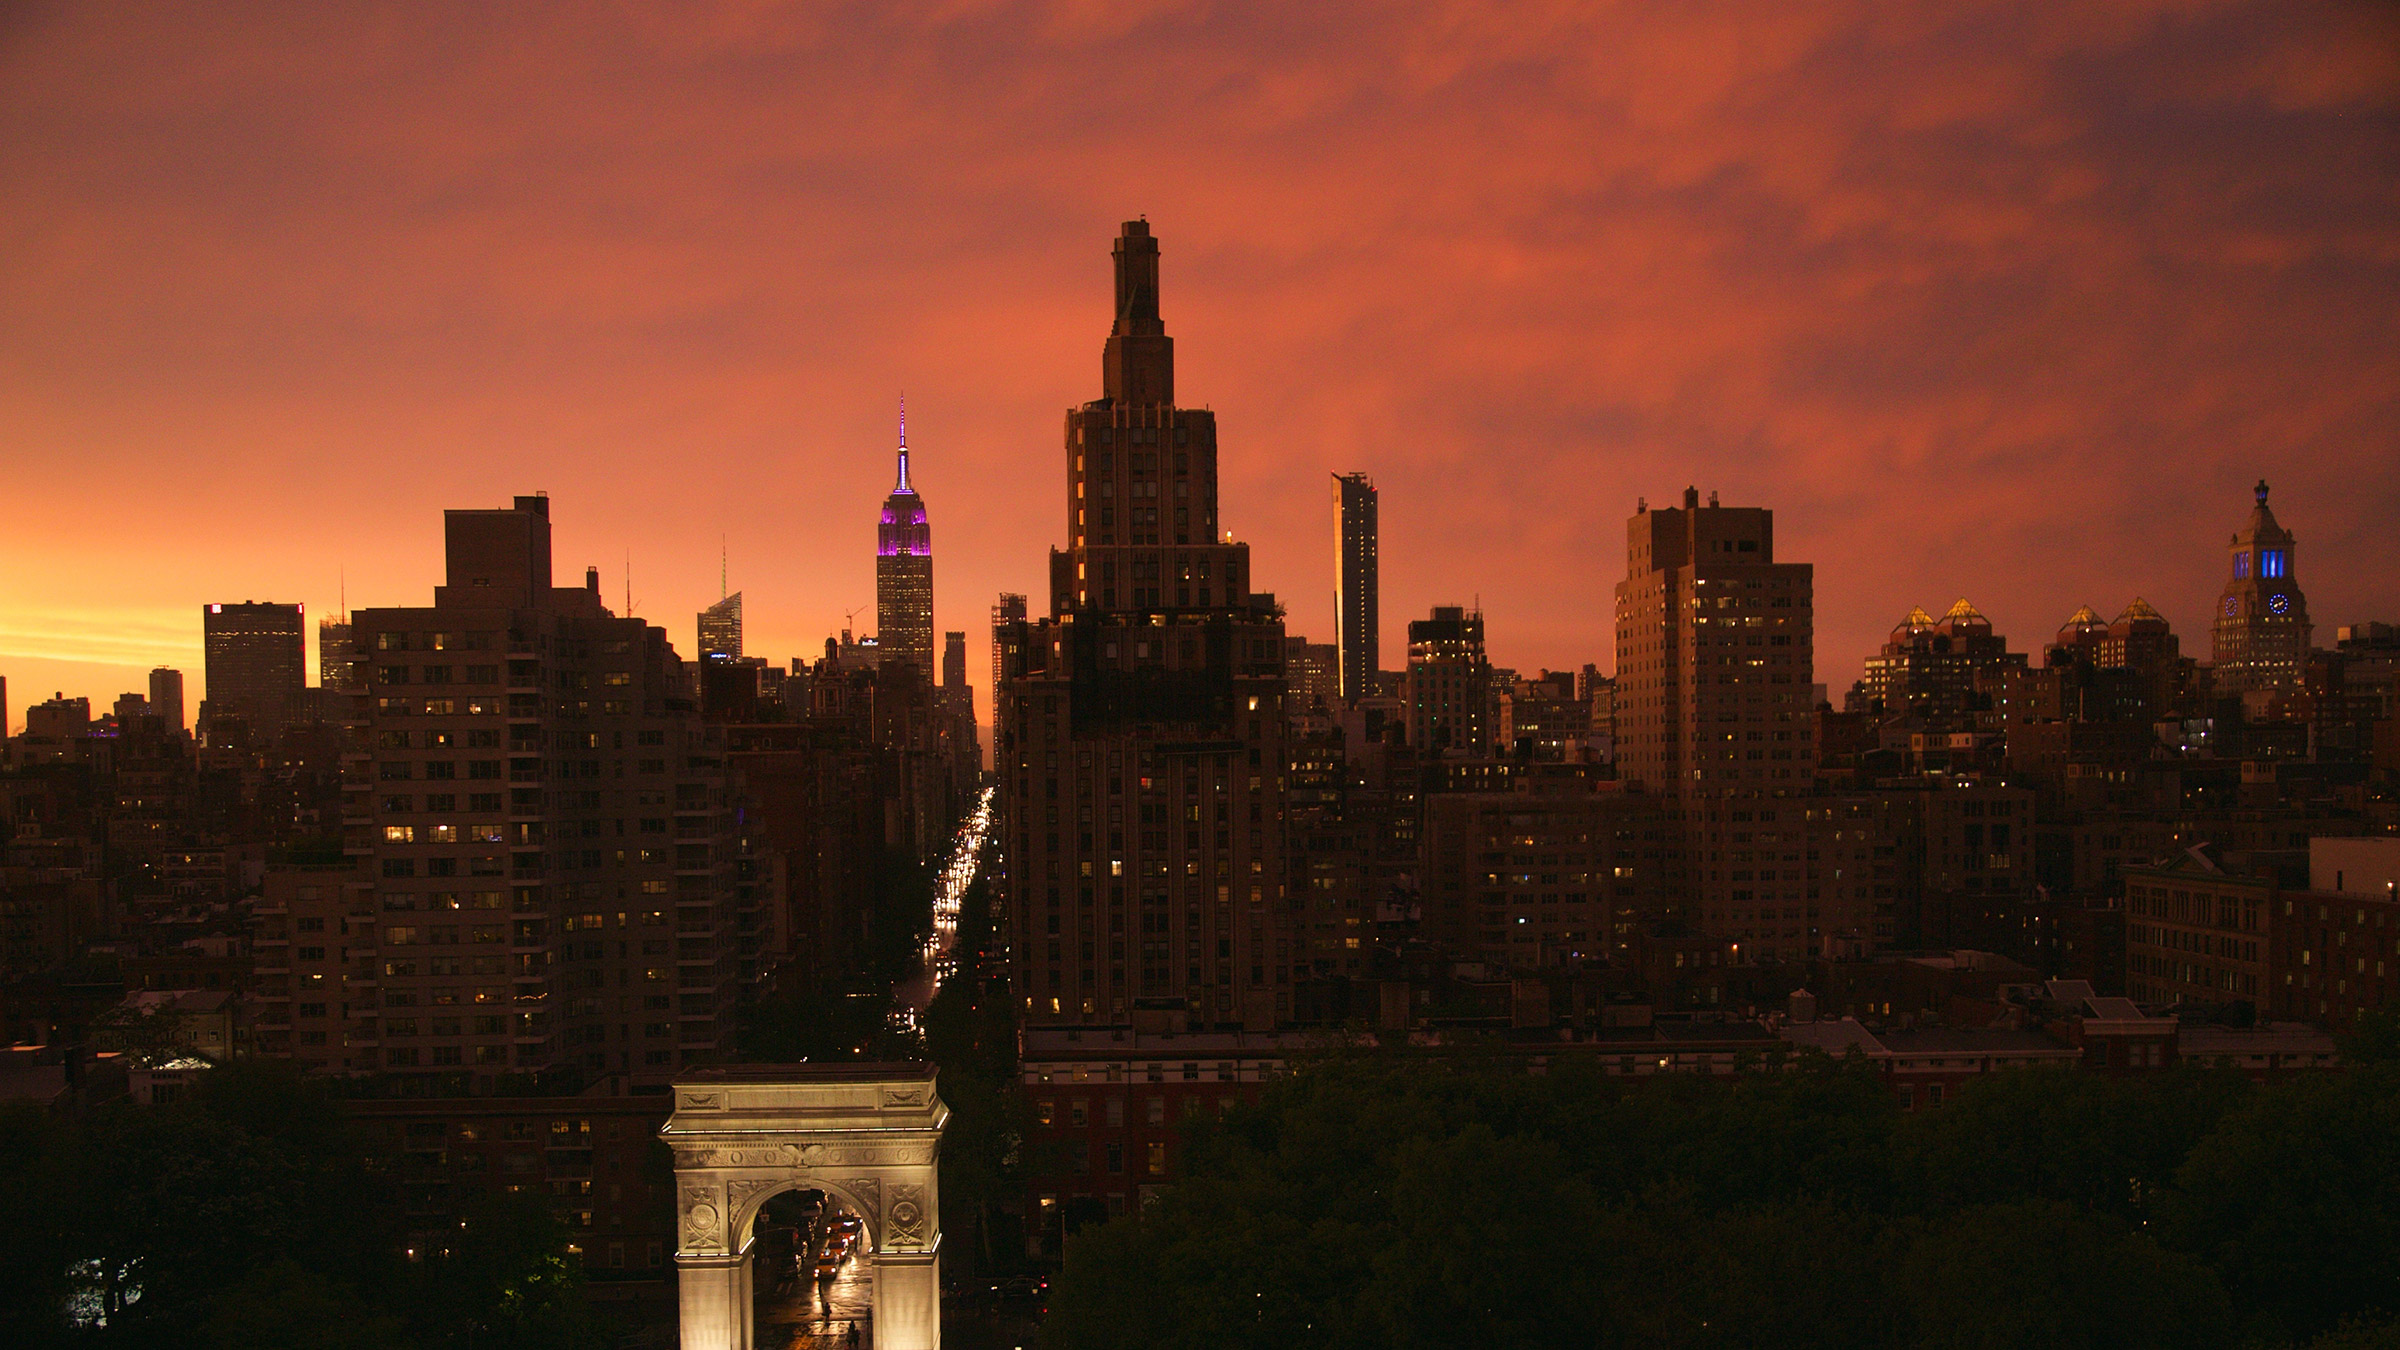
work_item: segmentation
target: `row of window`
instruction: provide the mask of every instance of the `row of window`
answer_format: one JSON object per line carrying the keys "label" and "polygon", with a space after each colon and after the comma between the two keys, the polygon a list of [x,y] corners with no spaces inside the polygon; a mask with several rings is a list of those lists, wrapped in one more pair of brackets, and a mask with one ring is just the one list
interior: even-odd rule
{"label": "row of window", "polygon": [[[499,844],[505,841],[506,827],[497,823],[477,823],[465,825],[438,824],[416,825],[393,824],[384,827],[384,842],[388,844],[434,844],[477,843]],[[520,825],[520,833],[525,832],[527,827]]]}
{"label": "row of window", "polygon": [[[407,795],[388,795],[380,798],[379,807],[384,814],[412,814],[416,809],[415,799]],[[423,810],[428,813],[445,813],[459,810],[459,797],[454,794],[429,794],[423,800]],[[502,809],[502,795],[497,792],[469,794],[467,810],[483,812],[496,812]]]}
{"label": "row of window", "polygon": [[448,650],[487,651],[495,649],[499,634],[492,632],[472,632],[464,633],[385,631],[376,634],[375,649],[379,651],[444,651]]}
{"label": "row of window", "polygon": [[[491,685],[500,683],[500,667],[496,664],[470,664],[460,668],[444,665],[428,665],[415,669],[415,682],[428,685],[443,685],[453,683],[454,673],[464,671],[456,682],[478,685]],[[388,685],[406,685],[412,683],[412,667],[404,665],[381,665],[376,672],[376,683]],[[612,683],[625,683],[624,679],[615,679]]]}

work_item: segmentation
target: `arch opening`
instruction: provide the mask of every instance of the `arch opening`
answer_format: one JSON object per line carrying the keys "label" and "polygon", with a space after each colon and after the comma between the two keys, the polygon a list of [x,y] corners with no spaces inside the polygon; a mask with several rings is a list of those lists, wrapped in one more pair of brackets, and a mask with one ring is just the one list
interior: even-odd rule
{"label": "arch opening", "polygon": [[746,1246],[753,1240],[757,1218],[771,1201],[782,1196],[813,1191],[821,1194],[829,1201],[838,1201],[845,1210],[861,1219],[865,1246],[871,1249],[875,1243],[875,1220],[865,1204],[838,1184],[818,1177],[801,1174],[749,1196],[745,1209],[737,1217],[736,1235],[739,1245]]}

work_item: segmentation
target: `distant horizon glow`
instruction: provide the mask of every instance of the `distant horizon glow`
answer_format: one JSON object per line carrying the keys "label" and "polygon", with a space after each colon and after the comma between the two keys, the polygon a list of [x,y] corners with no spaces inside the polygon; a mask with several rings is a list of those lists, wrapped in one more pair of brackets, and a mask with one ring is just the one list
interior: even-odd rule
{"label": "distant horizon glow", "polygon": [[1048,552],[1067,537],[1060,413],[1098,395],[1117,225],[1153,222],[1181,402],[1220,414],[1221,521],[1303,637],[1335,632],[1326,472],[1369,472],[1381,491],[1381,669],[1402,666],[1407,620],[1479,596],[1499,666],[1610,670],[1626,516],[1689,485],[1776,513],[1778,558],[1816,564],[1816,678],[1835,700],[1910,606],[1968,596],[2015,649],[2033,651],[2081,604],[2148,596],[2200,656],[2244,493],[2270,479],[2322,646],[2339,625],[2400,618],[2400,456],[2400,12],[2364,1],[2136,0],[2054,9],[1976,3],[1897,15],[1859,0],[1696,9],[1607,2],[1532,11],[1410,0],[1375,10],[1227,11],[1177,0],[1113,9],[982,0],[927,13],[728,6],[588,16],[431,3],[401,26],[184,6],[20,9],[0,23],[0,300],[26,340],[0,346],[0,427],[24,464],[0,513],[0,665],[15,722],[37,688],[106,702],[163,664],[206,698],[197,606],[242,594],[423,605],[442,573],[441,512],[553,492],[559,565],[631,572],[609,598],[695,653],[694,615],[721,592],[706,536],[742,560],[753,651],[782,664],[872,607],[889,390],[916,389],[943,510],[936,629],[980,631],[997,593],[1046,594]]}

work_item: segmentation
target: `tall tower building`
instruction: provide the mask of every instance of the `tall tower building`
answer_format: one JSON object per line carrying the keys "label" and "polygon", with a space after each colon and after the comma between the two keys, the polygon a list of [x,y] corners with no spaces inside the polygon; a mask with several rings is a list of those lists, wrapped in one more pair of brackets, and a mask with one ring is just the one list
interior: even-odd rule
{"label": "tall tower building", "polygon": [[1003,662],[996,716],[1016,989],[1029,1022],[1123,1024],[1154,1030],[1270,1027],[1290,1015],[1294,931],[1285,841],[1287,738],[1282,620],[1273,596],[1250,589],[1249,549],[1219,531],[1214,413],[1175,405],[1172,345],[1159,314],[1159,249],[1145,221],[1127,222],[1115,244],[1115,321],[1103,352],[1103,396],[1067,411],[1064,430],[1067,548],[1053,551],[1048,616],[995,624]]}
{"label": "tall tower building", "polygon": [[1616,755],[1620,778],[1674,798],[1685,848],[1685,873],[1673,890],[1693,925],[1704,934],[1743,941],[1743,960],[1803,955],[1807,952],[1809,886],[1797,862],[1755,836],[1798,842],[1807,814],[1797,800],[1813,790],[1817,758],[1813,703],[1813,567],[1775,561],[1773,511],[1700,504],[1697,490],[1686,490],[1681,509],[1639,510],[1628,521],[1627,576],[1617,587]]}
{"label": "tall tower building", "polygon": [[533,495],[503,509],[446,511],[448,575],[429,607],[359,609],[352,619],[365,664],[358,737],[346,771],[348,851],[357,863],[340,991],[342,1067],[354,1071],[493,1074],[566,1068],[664,1084],[681,1066],[713,1055],[729,1029],[737,965],[733,835],[718,730],[703,724],[689,696],[689,676],[661,628],[607,611],[592,573],[584,587],[552,588],[549,499]]}
{"label": "tall tower building", "polygon": [[878,639],[882,663],[903,660],[911,662],[919,678],[931,685],[934,677],[933,564],[929,525],[924,502],[911,485],[904,406],[901,413],[897,484],[883,507],[878,527],[877,580]]}
{"label": "tall tower building", "polygon": [[698,659],[703,663],[713,660],[739,661],[744,653],[742,593],[732,593],[697,615]]}
{"label": "tall tower building", "polygon": [[183,677],[181,671],[160,666],[150,672],[148,681],[150,710],[161,718],[165,730],[170,733],[182,732],[186,727]]}
{"label": "tall tower building", "polygon": [[210,734],[212,722],[221,724],[237,720],[256,736],[270,739],[300,715],[305,685],[305,642],[302,605],[248,602],[237,604],[210,604],[203,608],[205,693],[202,733]]}
{"label": "tall tower building", "polygon": [[2268,506],[2269,486],[2263,479],[2254,487],[2255,507],[2244,527],[2233,536],[2228,580],[2220,596],[2213,626],[2214,682],[2220,691],[2261,690],[2298,687],[2306,667],[2312,629],[2294,568],[2295,538],[2279,525]]}
{"label": "tall tower building", "polygon": [[1379,496],[1373,481],[1362,473],[1333,475],[1337,570],[1336,617],[1340,696],[1351,701],[1373,694],[1379,660],[1378,539]]}

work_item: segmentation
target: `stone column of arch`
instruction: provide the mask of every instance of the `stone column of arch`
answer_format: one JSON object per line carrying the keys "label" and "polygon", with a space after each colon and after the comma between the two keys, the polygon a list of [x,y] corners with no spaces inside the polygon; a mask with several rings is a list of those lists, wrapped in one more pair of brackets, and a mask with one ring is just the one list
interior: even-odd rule
{"label": "stone column of arch", "polygon": [[678,1222],[677,1266],[682,1350],[750,1350],[753,1344],[752,1227],[761,1204],[777,1193],[799,1189],[819,1189],[862,1217],[874,1288],[874,1334],[877,1350],[937,1350],[940,1344],[938,1162],[940,1138],[950,1112],[937,1095],[933,1065],[871,1064],[850,1066],[734,1066],[690,1071],[675,1084],[673,1112],[660,1134],[674,1152]]}

